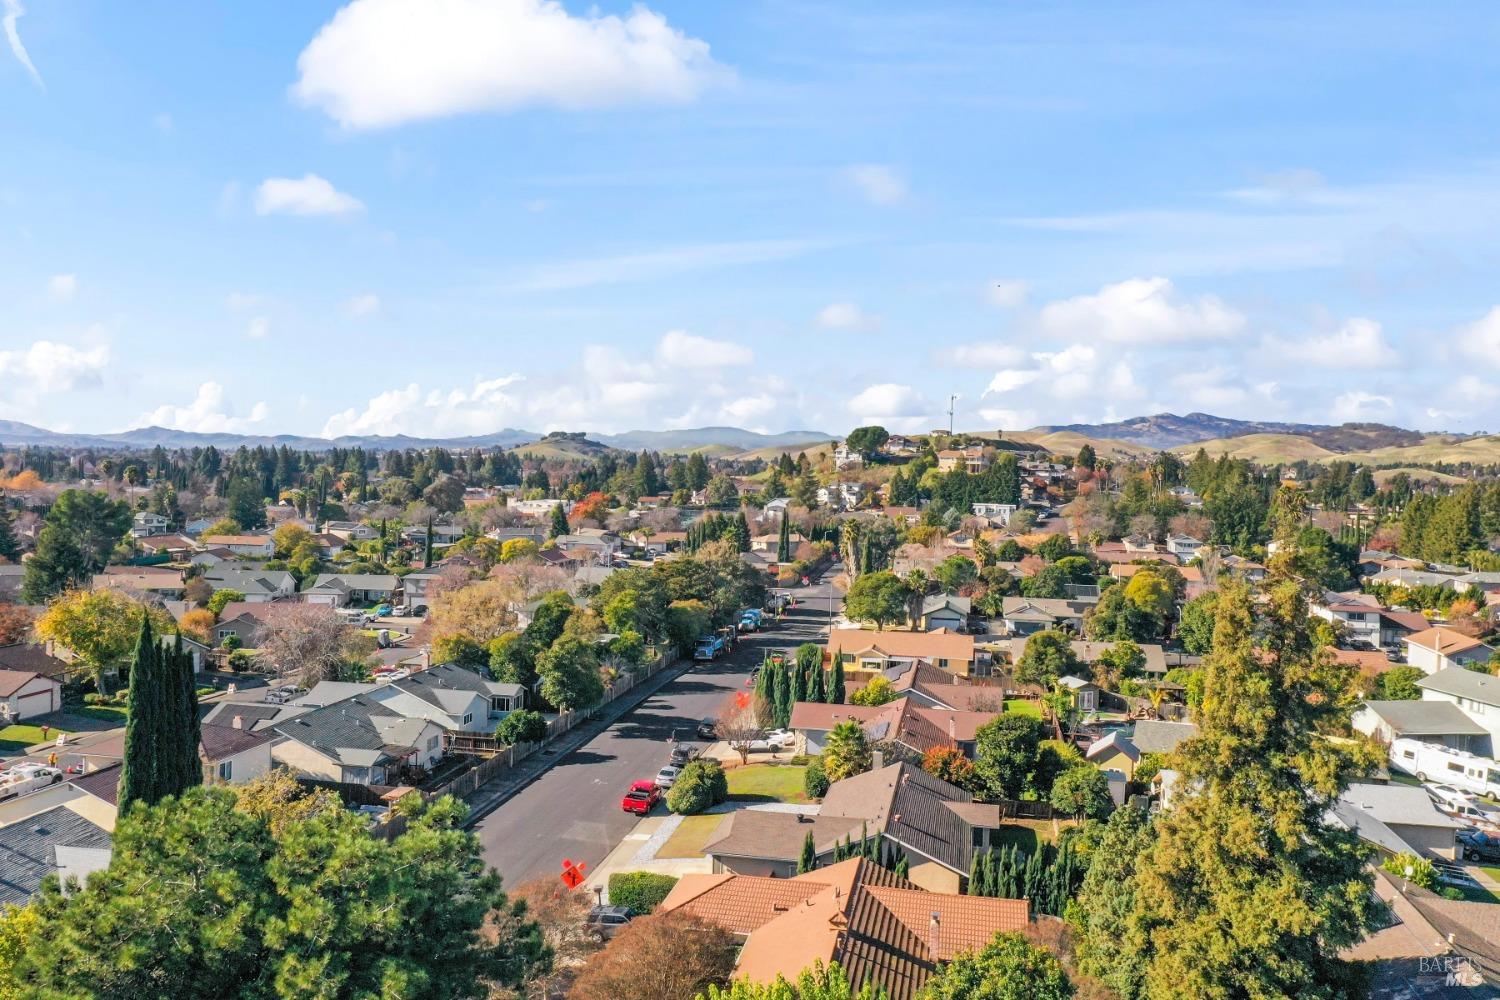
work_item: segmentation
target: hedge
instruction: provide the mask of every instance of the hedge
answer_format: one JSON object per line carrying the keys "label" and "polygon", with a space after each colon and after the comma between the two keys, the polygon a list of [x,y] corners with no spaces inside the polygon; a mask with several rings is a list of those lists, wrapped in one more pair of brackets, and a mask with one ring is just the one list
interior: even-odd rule
{"label": "hedge", "polygon": [[652,872],[638,871],[611,874],[608,881],[608,892],[611,905],[621,905],[629,907],[639,914],[649,914],[664,900],[678,880],[675,876]]}
{"label": "hedge", "polygon": [[668,808],[673,812],[684,815],[690,815],[700,813],[714,805],[722,804],[728,798],[727,779],[721,766],[716,760],[699,758],[687,763],[676,778],[666,797]]}

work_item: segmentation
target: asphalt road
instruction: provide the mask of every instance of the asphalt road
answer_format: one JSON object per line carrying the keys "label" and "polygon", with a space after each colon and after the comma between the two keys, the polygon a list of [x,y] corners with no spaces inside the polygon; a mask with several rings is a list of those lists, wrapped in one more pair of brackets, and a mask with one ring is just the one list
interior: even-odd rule
{"label": "asphalt road", "polygon": [[761,662],[766,651],[790,648],[807,641],[824,642],[829,619],[830,587],[826,583],[792,590],[799,602],[786,618],[757,633],[745,636],[731,655],[718,661],[698,665],[667,684],[588,743],[563,758],[529,786],[474,825],[488,863],[498,869],[509,887],[537,877],[558,875],[564,857],[596,867],[638,820],[620,808],[619,801],[631,781],[651,778],[665,764],[674,728],[689,736],[700,719],[717,715],[733,692],[745,689],[752,666]]}

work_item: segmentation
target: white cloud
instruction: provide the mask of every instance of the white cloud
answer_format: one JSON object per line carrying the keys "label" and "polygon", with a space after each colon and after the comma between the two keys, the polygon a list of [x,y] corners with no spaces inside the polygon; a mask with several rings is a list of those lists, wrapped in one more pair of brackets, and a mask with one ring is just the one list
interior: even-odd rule
{"label": "white cloud", "polygon": [[845,168],[844,175],[867,201],[873,204],[885,206],[899,203],[907,196],[906,182],[890,166],[878,164],[862,164]]}
{"label": "white cloud", "polygon": [[19,0],[3,0],[4,15],[0,19],[12,53],[38,86],[46,88],[20,37],[17,22],[25,13],[25,9]]}
{"label": "white cloud", "polygon": [[605,257],[560,261],[533,266],[499,287],[502,292],[552,292],[605,284],[658,280],[696,271],[789,259],[816,250],[839,245],[833,241],[821,240],[785,239],[698,244]]}
{"label": "white cloud", "polygon": [[988,300],[993,304],[1002,308],[1014,308],[1025,303],[1029,295],[1030,287],[1027,282],[1019,280],[1002,280],[995,281],[987,288],[986,293]]}
{"label": "white cloud", "polygon": [[837,330],[868,330],[879,326],[879,318],[866,313],[856,304],[851,302],[838,302],[829,305],[820,310],[817,316],[817,323],[821,328]]}
{"label": "white cloud", "polygon": [[1350,390],[1335,398],[1332,411],[1334,419],[1347,422],[1352,421],[1365,421],[1387,416],[1394,410],[1394,401],[1391,397],[1373,394],[1360,390]]}
{"label": "white cloud", "polygon": [[878,424],[903,430],[908,430],[920,425],[929,413],[929,407],[921,394],[907,384],[883,383],[869,386],[848,401],[847,408],[860,424]]}
{"label": "white cloud", "polygon": [[1038,379],[1042,373],[1038,370],[1012,369],[1002,369],[993,376],[985,391],[985,395],[1008,393],[1030,384]]}
{"label": "white cloud", "polygon": [[308,215],[346,215],[364,211],[364,205],[358,199],[337,190],[328,180],[309,172],[301,178],[268,178],[259,185],[256,195],[256,212],[261,215],[276,214]]}
{"label": "white cloud", "polygon": [[1400,361],[1400,356],[1386,341],[1380,324],[1372,320],[1356,317],[1348,320],[1338,329],[1321,336],[1298,339],[1267,338],[1265,345],[1269,354],[1320,367],[1348,369],[1374,369],[1391,367]]}
{"label": "white cloud", "polygon": [[381,303],[377,295],[368,293],[353,296],[347,300],[344,305],[345,310],[350,316],[358,318],[374,315],[380,311]]}
{"label": "white cloud", "polygon": [[24,387],[46,392],[59,392],[98,384],[110,357],[109,349],[104,344],[85,349],[40,339],[25,350],[0,350],[0,375]]}
{"label": "white cloud", "polygon": [[1026,352],[1019,346],[998,342],[978,342],[949,347],[935,351],[935,359],[941,364],[962,368],[1012,367],[1020,364],[1026,357]]}
{"label": "white cloud", "polygon": [[1205,295],[1193,300],[1180,301],[1170,280],[1159,277],[1147,279],[1133,279],[1102,287],[1097,293],[1049,303],[1038,314],[1038,324],[1043,331],[1055,336],[1082,339],[1099,339],[1133,345],[1163,344],[1226,338],[1237,334],[1244,326],[1245,318],[1213,295]]}
{"label": "white cloud", "polygon": [[270,322],[267,317],[259,316],[251,319],[247,325],[245,335],[248,339],[261,340],[268,336],[270,329]]}
{"label": "white cloud", "polygon": [[1496,306],[1478,320],[1459,330],[1456,337],[1460,352],[1470,358],[1500,368],[1500,306]]}
{"label": "white cloud", "polygon": [[424,391],[415,381],[404,388],[385,391],[372,398],[362,410],[351,408],[330,417],[321,431],[324,437],[376,434],[411,434],[455,436],[489,433],[501,428],[521,411],[521,401],[509,389],[523,381],[523,376],[512,374],[492,379],[477,379],[466,389]]}
{"label": "white cloud", "polygon": [[701,337],[679,330],[673,330],[664,335],[657,348],[657,358],[663,364],[671,367],[692,369],[744,365],[752,364],[753,352],[743,345]]}
{"label": "white cloud", "polygon": [[48,293],[55,301],[66,301],[72,299],[77,292],[78,284],[76,274],[59,274],[51,277],[48,282]]}
{"label": "white cloud", "polygon": [[171,429],[207,433],[236,433],[254,429],[265,422],[270,412],[265,402],[256,402],[247,417],[234,416],[231,407],[227,405],[223,385],[214,381],[208,381],[201,384],[193,401],[185,406],[165,404],[140,416],[135,426],[156,426]]}
{"label": "white cloud", "polygon": [[1035,426],[1039,423],[1037,413],[1031,409],[981,408],[978,413],[986,422],[998,429],[1009,430],[1026,429]]}
{"label": "white cloud", "polygon": [[573,17],[556,0],[355,0],[339,10],[298,57],[299,78],[291,92],[302,104],[320,109],[347,128],[379,128],[412,121],[485,111],[505,112],[544,105],[570,110],[689,102],[710,85],[732,79],[732,74],[711,57],[708,44],[671,27],[663,16],[638,4],[624,17],[597,13]]}

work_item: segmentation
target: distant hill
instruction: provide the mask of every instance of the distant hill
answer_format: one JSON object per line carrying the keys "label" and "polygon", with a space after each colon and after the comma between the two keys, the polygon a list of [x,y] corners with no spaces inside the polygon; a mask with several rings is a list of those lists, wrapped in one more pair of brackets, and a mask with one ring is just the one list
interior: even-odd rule
{"label": "distant hill", "polygon": [[[0,446],[32,445],[68,448],[150,448],[158,445],[169,449],[213,446],[223,451],[244,447],[287,447],[297,450],[323,450],[333,446],[381,451],[414,448],[444,447],[457,450],[479,447],[512,449],[554,438],[537,432],[507,428],[489,434],[451,438],[369,435],[328,438],[294,435],[266,435],[192,432],[152,426],[114,433],[96,434],[54,431],[17,421],[0,419]],[[566,432],[576,440],[586,440],[598,449],[611,448],[681,452],[710,449],[723,453],[746,451],[757,448],[832,441],[835,436],[813,431],[792,431],[770,435],[730,426],[662,431],[635,430],[613,435]],[[569,446],[575,453],[581,448]]]}
{"label": "distant hill", "polygon": [[1100,424],[1049,425],[1033,429],[1042,433],[1071,432],[1088,437],[1124,442],[1158,450],[1174,449],[1194,444],[1236,440],[1255,435],[1294,436],[1306,439],[1318,448],[1337,453],[1417,446],[1431,437],[1419,432],[1377,423],[1348,423],[1336,426],[1311,424],[1242,420],[1194,412],[1182,416],[1165,413]]}

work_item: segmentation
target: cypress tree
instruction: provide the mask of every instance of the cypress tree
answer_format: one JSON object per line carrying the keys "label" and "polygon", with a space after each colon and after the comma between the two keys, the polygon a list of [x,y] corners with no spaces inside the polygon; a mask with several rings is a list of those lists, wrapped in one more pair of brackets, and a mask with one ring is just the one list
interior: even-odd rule
{"label": "cypress tree", "polygon": [[168,732],[169,720],[164,702],[167,692],[161,674],[161,651],[155,641],[148,615],[143,610],[141,625],[130,673],[129,690],[130,710],[125,729],[124,751],[118,797],[122,812],[135,800],[153,804],[165,795],[165,772],[177,766]]}
{"label": "cypress tree", "polygon": [[178,715],[180,733],[179,744],[181,764],[181,781],[175,794],[202,783],[203,772],[199,755],[201,733],[196,686],[196,681],[191,652],[184,648],[182,635],[178,631],[171,656],[176,662],[176,674],[178,681]]}
{"label": "cypress tree", "polygon": [[[426,529],[424,543],[424,568],[430,568],[432,564],[433,544],[433,517],[429,515],[426,522]],[[560,511],[562,507],[558,506],[554,511]]]}
{"label": "cypress tree", "polygon": [[788,669],[784,665],[775,667],[775,720],[777,728],[784,728],[789,724],[791,709],[791,683]]}
{"label": "cypress tree", "polygon": [[843,664],[840,658],[835,657],[832,669],[832,676],[828,691],[827,702],[831,704],[844,704],[846,695]]}
{"label": "cypress tree", "polygon": [[1027,858],[1024,873],[1024,883],[1022,887],[1021,897],[1031,901],[1034,908],[1047,901],[1045,896],[1046,878],[1049,869],[1044,866],[1044,848],[1040,847]]}
{"label": "cypress tree", "polygon": [[783,512],[780,525],[777,555],[778,563],[791,562],[790,530],[787,515]]}
{"label": "cypress tree", "polygon": [[908,877],[909,873],[909,860],[903,849],[895,866],[894,871],[897,876],[904,879]]}
{"label": "cypress tree", "polygon": [[806,835],[802,848],[797,869],[799,875],[813,870],[817,867],[816,856],[816,849],[812,833],[810,830]]}
{"label": "cypress tree", "polygon": [[987,855],[976,851],[972,856],[967,890],[967,894],[977,896],[983,894],[984,878],[984,866]]}
{"label": "cypress tree", "polygon": [[811,678],[806,695],[805,701],[823,703],[827,701],[824,680],[824,673],[821,667],[814,667],[811,672]]}
{"label": "cypress tree", "polygon": [[759,713],[763,712],[774,719],[775,707],[774,674],[776,667],[768,656],[756,678],[755,691],[755,707],[758,715],[758,720],[763,726],[767,720],[759,717]]}
{"label": "cypress tree", "polygon": [[20,560],[20,548],[14,533],[12,518],[7,511],[0,509],[0,561],[16,563]]}
{"label": "cypress tree", "polygon": [[806,696],[805,674],[799,665],[793,664],[790,670],[790,696],[791,704],[808,700]]}

